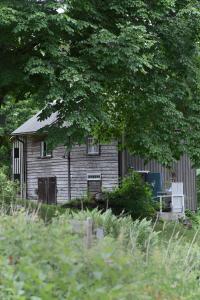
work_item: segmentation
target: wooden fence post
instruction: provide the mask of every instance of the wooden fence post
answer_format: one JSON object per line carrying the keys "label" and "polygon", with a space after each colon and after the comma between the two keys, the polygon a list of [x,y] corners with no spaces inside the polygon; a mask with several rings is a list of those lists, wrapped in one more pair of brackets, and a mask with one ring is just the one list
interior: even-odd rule
{"label": "wooden fence post", "polygon": [[87,248],[90,248],[92,245],[92,240],[93,226],[93,222],[91,218],[87,218],[86,225],[86,243],[85,243]]}

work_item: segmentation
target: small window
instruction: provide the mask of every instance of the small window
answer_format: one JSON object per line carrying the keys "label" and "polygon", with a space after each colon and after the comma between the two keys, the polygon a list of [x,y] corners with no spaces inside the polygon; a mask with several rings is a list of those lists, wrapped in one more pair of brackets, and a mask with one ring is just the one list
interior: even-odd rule
{"label": "small window", "polygon": [[14,158],[19,158],[19,148],[14,148]]}
{"label": "small window", "polygon": [[100,153],[100,145],[97,143],[96,142],[94,138],[90,137],[88,137],[87,140],[87,154],[90,155],[99,155]]}
{"label": "small window", "polygon": [[48,147],[47,143],[44,141],[42,141],[41,144],[41,157],[43,158],[48,157],[52,157],[52,151],[49,150]]}
{"label": "small window", "polygon": [[14,181],[20,181],[20,174],[14,174]]}
{"label": "small window", "polygon": [[88,173],[87,175],[87,179],[88,181],[92,181],[95,180],[93,181],[100,180],[101,180],[101,173]]}

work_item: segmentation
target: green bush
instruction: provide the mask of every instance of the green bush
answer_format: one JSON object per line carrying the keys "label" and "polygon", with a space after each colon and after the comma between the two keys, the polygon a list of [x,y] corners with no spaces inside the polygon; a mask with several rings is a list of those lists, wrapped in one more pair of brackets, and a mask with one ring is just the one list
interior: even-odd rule
{"label": "green bush", "polygon": [[193,226],[199,226],[200,224],[200,209],[199,209],[195,212],[193,212],[187,209],[185,212],[186,216],[191,222]]}
{"label": "green bush", "polygon": [[151,188],[148,184],[144,183],[140,175],[135,172],[131,172],[127,177],[123,179],[121,186],[112,192],[104,193],[104,200],[108,201],[108,205],[112,210],[115,214],[119,214],[123,212],[131,214],[134,219],[148,217],[152,217],[155,213],[155,205],[153,201]]}
{"label": "green bush", "polygon": [[[87,209],[93,209],[97,207],[99,203],[93,198],[87,197],[81,197],[83,198],[79,198],[73,199],[62,205],[62,207],[67,209],[71,209],[75,211],[77,211]],[[101,203],[102,207],[98,207],[101,209],[101,208],[104,209],[105,207],[104,203]]]}
{"label": "green bush", "polygon": [[0,169],[0,202],[1,204],[5,203],[9,204],[14,202],[16,200],[16,196],[18,188],[18,184],[8,179],[8,178],[3,169]]}

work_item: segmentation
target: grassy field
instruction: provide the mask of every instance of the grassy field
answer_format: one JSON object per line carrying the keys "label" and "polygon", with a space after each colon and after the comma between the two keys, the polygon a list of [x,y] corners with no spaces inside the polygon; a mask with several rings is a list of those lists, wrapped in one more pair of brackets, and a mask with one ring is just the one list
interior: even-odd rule
{"label": "grassy field", "polygon": [[198,234],[198,226],[194,226],[194,224],[192,228],[189,228],[185,226],[181,223],[175,222],[158,222],[156,226],[155,225],[155,230],[160,232],[160,239],[162,239],[164,241],[169,241],[171,238],[176,239],[176,238],[181,239],[183,243],[190,243],[194,240],[195,243],[199,245],[200,245],[200,234]]}
{"label": "grassy field", "polygon": [[[36,213],[25,210],[17,211],[13,210],[12,214],[8,215],[1,211],[0,224],[0,299],[34,300],[69,299],[97,299],[101,300],[120,299],[139,299],[198,299],[200,294],[199,278],[200,274],[199,249],[199,239],[198,228],[186,229],[182,224],[170,223],[158,223],[153,225],[149,220],[133,221],[129,217],[117,218],[109,211],[102,214],[96,210],[74,213],[67,211],[59,217],[54,217],[51,222],[45,223]],[[86,248],[81,234],[74,234],[70,225],[70,220],[86,220],[88,216],[92,219],[95,227],[102,227],[106,237],[100,241],[93,239],[93,244],[91,248]]]}

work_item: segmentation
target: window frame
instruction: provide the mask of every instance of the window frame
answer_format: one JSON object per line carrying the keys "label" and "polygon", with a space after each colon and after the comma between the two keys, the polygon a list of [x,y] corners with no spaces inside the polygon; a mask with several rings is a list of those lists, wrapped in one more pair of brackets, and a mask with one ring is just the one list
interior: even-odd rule
{"label": "window frame", "polygon": [[[52,158],[53,152],[54,151],[49,151],[48,149],[48,145],[46,141],[41,141],[40,144],[40,158],[44,158],[42,159],[48,158]],[[46,144],[46,151],[44,148]]]}
{"label": "window frame", "polygon": [[[93,145],[91,144],[93,143],[89,141],[92,140],[90,141],[95,141],[95,139],[93,137],[89,136],[88,138],[87,136],[86,146],[87,144],[86,151],[87,155],[90,156],[99,156],[100,154],[100,144],[95,142]],[[89,151],[89,150],[91,146],[96,146],[96,148],[99,150],[95,152]]]}

